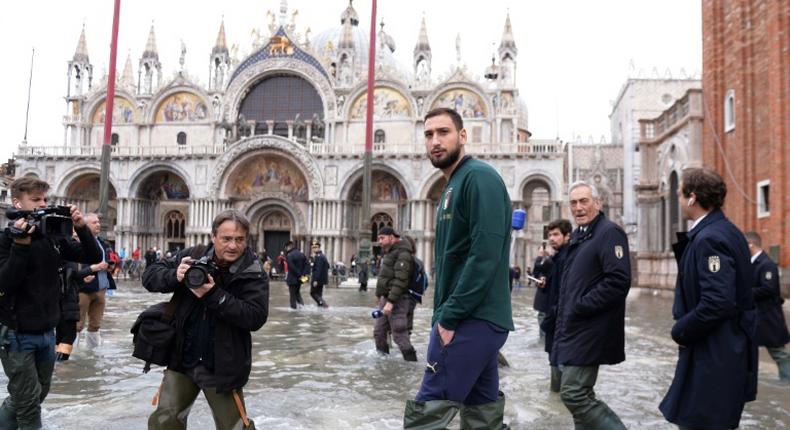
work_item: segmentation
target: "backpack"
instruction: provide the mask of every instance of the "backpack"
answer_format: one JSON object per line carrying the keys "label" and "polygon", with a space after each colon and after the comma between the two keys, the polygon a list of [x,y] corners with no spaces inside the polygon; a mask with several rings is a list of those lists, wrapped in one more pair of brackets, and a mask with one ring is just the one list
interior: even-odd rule
{"label": "backpack", "polygon": [[419,259],[413,256],[412,258],[413,268],[413,274],[409,288],[410,294],[416,299],[418,303],[422,303],[422,296],[428,288],[429,280],[428,276],[424,268],[424,263]]}

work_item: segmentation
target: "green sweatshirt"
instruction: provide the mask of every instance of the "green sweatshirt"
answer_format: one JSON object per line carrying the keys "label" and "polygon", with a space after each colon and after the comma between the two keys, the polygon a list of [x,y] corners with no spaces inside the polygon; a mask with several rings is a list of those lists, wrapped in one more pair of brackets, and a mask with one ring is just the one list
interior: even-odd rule
{"label": "green sweatshirt", "polygon": [[508,280],[511,225],[511,204],[506,187],[500,176],[489,164],[473,159],[465,159],[453,172],[443,192],[437,209],[435,247],[436,268],[433,323],[438,321],[445,328],[453,330],[462,320],[475,319],[488,321],[504,329],[514,330]]}

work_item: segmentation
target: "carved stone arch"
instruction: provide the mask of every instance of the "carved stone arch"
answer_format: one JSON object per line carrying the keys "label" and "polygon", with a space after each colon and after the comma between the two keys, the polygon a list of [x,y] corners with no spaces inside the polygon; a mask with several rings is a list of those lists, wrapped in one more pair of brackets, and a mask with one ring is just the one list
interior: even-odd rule
{"label": "carved stone arch", "polygon": [[324,188],[320,169],[314,158],[301,146],[283,137],[272,135],[256,135],[245,138],[234,144],[218,159],[215,168],[215,174],[208,190],[213,198],[227,198],[225,190],[231,173],[236,167],[248,157],[265,150],[269,150],[289,160],[299,167],[308,182],[308,201],[322,197]]}
{"label": "carved stone arch", "polygon": [[305,214],[299,209],[298,205],[295,205],[281,198],[271,197],[248,202],[240,208],[241,212],[253,223],[257,223],[260,217],[266,214],[268,210],[275,208],[281,210],[289,215],[293,221],[294,231],[291,232],[292,236],[304,236],[309,233],[307,227],[308,223]]}
{"label": "carved stone arch", "polygon": [[[94,174],[100,176],[101,172],[100,164],[95,162],[89,163],[81,163],[74,166],[65,171],[60,180],[51,189],[55,191],[55,195],[61,197],[65,197],[68,187],[78,178],[86,174]],[[111,185],[116,193],[116,198],[122,198],[122,190],[118,185],[118,181],[111,169],[109,180]]]}
{"label": "carved stone arch", "polygon": [[186,185],[190,193],[190,197],[194,197],[193,194],[197,189],[193,182],[193,178],[188,173],[182,166],[174,163],[170,163],[158,162],[159,163],[146,164],[136,170],[130,177],[127,197],[132,198],[136,198],[139,192],[140,186],[153,174],[160,172],[167,172],[177,175]]}
{"label": "carved stone arch", "polygon": [[429,175],[420,185],[420,190],[419,199],[423,200],[430,199],[430,193],[433,188],[437,185],[437,183],[441,182],[444,176],[441,170],[436,170],[433,174]]}
{"label": "carved stone arch", "polygon": [[[98,93],[88,101],[86,103],[83,110],[84,117],[88,123],[103,126],[103,121],[101,123],[94,121],[95,116],[102,113],[99,108],[104,108],[107,94],[106,91]],[[119,88],[116,92],[114,97],[126,100],[132,108],[133,119],[129,124],[139,123],[142,119],[142,115],[138,112],[137,105],[137,100],[135,96],[127,91]]]}
{"label": "carved stone arch", "polygon": [[463,89],[471,92],[478,96],[485,105],[487,115],[479,119],[491,120],[494,116],[494,108],[491,100],[486,94],[484,89],[475,83],[459,81],[449,81],[437,87],[427,96],[424,104],[423,105],[423,114],[428,112],[434,104],[438,98],[446,92],[455,89]]}
{"label": "carved stone arch", "polygon": [[229,83],[223,102],[223,110],[228,116],[228,122],[235,123],[238,117],[241,104],[247,94],[255,85],[269,76],[281,74],[292,74],[304,79],[314,87],[322,101],[324,108],[324,121],[334,120],[337,116],[335,95],[331,84],[327,78],[314,67],[294,58],[288,57],[284,58],[276,57],[265,59],[245,69]]}
{"label": "carved stone arch", "polygon": [[[358,179],[360,181],[363,173],[363,164],[359,163],[351,169],[349,169],[348,173],[341,179],[339,183],[343,184],[340,193],[340,198],[343,200],[349,200],[352,189]],[[414,190],[412,190],[410,184],[403,176],[400,172],[388,165],[380,162],[374,162],[372,165],[372,171],[382,171],[394,177],[403,187],[407,197],[403,200],[411,200],[415,194]]]}
{"label": "carved stone arch", "polygon": [[[408,103],[412,114],[408,119],[413,121],[420,117],[421,113],[417,105],[416,100],[409,89],[404,85],[397,81],[388,79],[384,80],[376,79],[375,88],[383,87],[394,91],[400,94]],[[351,111],[358,97],[359,97],[367,92],[367,83],[363,81],[358,84],[348,95],[341,114],[343,120],[351,121]]]}
{"label": "carved stone arch", "polygon": [[515,182],[519,184],[517,188],[518,192],[517,196],[520,200],[526,191],[526,187],[532,182],[543,182],[546,186],[548,188],[550,201],[560,201],[565,190],[561,190],[561,183],[557,177],[550,172],[543,170],[531,170],[523,173],[521,178]]}
{"label": "carved stone arch", "polygon": [[[668,178],[672,171],[681,169],[688,164],[688,141],[678,137],[679,136],[674,136],[668,143],[664,145],[658,154],[658,173],[660,177],[666,177]],[[674,147],[675,151],[670,150]]]}
{"label": "carved stone arch", "polygon": [[161,104],[165,102],[168,97],[180,93],[190,93],[199,98],[207,109],[205,119],[193,123],[202,124],[209,123],[213,120],[215,113],[211,101],[211,97],[200,88],[196,86],[182,83],[162,88],[158,91],[147,105],[145,109],[143,119],[146,124],[154,124],[156,121],[156,115]]}
{"label": "carved stone arch", "polygon": [[30,167],[25,167],[23,171],[19,171],[21,172],[16,177],[32,176],[36,178],[42,178],[43,174],[40,169],[37,168],[32,166],[28,166]]}

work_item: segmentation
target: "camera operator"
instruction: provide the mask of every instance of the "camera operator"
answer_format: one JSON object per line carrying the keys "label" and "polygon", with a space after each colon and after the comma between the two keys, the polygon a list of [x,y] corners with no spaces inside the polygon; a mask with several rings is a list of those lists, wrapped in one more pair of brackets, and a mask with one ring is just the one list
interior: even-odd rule
{"label": "camera operator", "polygon": [[[48,393],[55,361],[55,340],[54,329],[60,320],[60,288],[59,269],[62,260],[92,263],[101,260],[100,251],[79,210],[73,204],[69,208],[72,223],[81,240],[81,244],[68,237],[50,237],[36,231],[38,227],[29,225],[32,220],[22,216],[12,223],[17,232],[28,232],[14,235],[12,230],[0,235],[0,324],[0,360],[8,380],[8,395],[0,408],[0,428],[38,428],[42,426],[40,405]],[[22,176],[11,184],[12,205],[18,210],[31,211],[46,208],[49,184],[36,178]]]}
{"label": "camera operator", "polygon": [[[238,210],[225,210],[215,217],[212,224],[212,243],[201,253],[202,246],[183,250],[173,258],[159,261],[146,268],[143,277],[143,286],[151,292],[173,293],[174,304],[173,321],[177,331],[175,343],[160,390],[158,407],[149,418],[148,429],[185,428],[190,409],[201,389],[206,397],[218,429],[235,429],[246,419],[242,389],[248,380],[251,369],[251,332],[263,327],[268,315],[269,284],[260,262],[246,243],[250,223]],[[202,285],[193,285],[199,276],[203,272],[208,280]],[[205,257],[195,264],[192,260],[200,257],[196,254]]]}

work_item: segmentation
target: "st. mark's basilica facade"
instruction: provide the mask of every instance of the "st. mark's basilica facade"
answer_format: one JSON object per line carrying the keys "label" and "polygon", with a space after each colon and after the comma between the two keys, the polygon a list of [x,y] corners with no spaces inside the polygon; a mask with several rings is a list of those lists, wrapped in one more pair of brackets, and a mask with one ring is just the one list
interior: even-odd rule
{"label": "st. mark's basilica facade", "polygon": [[[155,246],[170,249],[208,241],[212,217],[224,208],[238,208],[251,219],[251,246],[273,256],[289,238],[304,247],[312,240],[320,241],[331,261],[348,261],[357,251],[360,239],[363,161],[367,94],[368,34],[359,27],[359,17],[350,3],[340,15],[340,25],[311,36],[308,30],[300,34],[283,1],[278,15],[270,13],[269,35],[255,34],[249,54],[240,58],[235,45],[228,49],[223,22],[211,53],[208,86],[197,85],[183,66],[170,80],[163,79],[153,25],[135,77],[130,58],[117,79],[113,113],[110,204],[107,235],[117,249]],[[441,77],[431,69],[432,54],[425,17],[414,47],[413,64],[404,67],[394,59],[395,43],[382,26],[377,35],[371,218],[363,222],[371,227],[373,242],[380,227],[390,226],[417,239],[417,255],[432,264],[434,213],[445,180],[426,158],[422,134],[424,113],[438,106],[453,107],[463,116],[468,135],[467,152],[493,165],[506,183],[515,208],[528,209],[526,229],[515,233],[514,260],[525,261],[544,239],[543,224],[560,214],[564,183],[564,151],[560,142],[529,139],[526,108],[516,85],[517,50],[509,17],[504,16],[504,29],[499,47],[482,78],[475,78],[464,66],[456,40],[457,63]],[[108,77],[93,79],[84,30],[68,69],[67,113],[64,117],[64,142],[44,147],[20,146],[17,158],[17,175],[35,175],[51,183],[53,201],[76,204],[85,211],[98,208],[100,161]]]}

